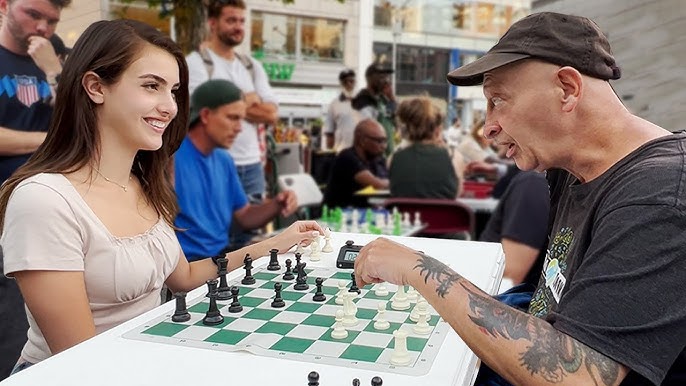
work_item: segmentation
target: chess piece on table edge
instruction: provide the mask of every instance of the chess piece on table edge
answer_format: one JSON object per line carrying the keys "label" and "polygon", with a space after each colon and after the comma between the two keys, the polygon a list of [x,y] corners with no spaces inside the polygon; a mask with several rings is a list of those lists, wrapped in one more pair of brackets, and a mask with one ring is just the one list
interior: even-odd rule
{"label": "chess piece on table edge", "polygon": [[173,313],[172,317],[172,321],[177,323],[184,322],[190,320],[191,316],[187,309],[186,302],[186,292],[177,292],[173,294],[176,304],[174,315]]}
{"label": "chess piece on table edge", "polygon": [[308,374],[308,386],[319,386],[319,374],[315,371],[313,371]]}

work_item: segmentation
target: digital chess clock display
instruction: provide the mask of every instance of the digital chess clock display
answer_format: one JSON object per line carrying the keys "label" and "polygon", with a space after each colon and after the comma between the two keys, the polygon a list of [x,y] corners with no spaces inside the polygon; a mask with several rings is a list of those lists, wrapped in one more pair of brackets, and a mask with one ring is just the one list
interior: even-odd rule
{"label": "digital chess clock display", "polygon": [[360,251],[363,246],[355,245],[352,240],[348,240],[345,245],[341,247],[337,258],[336,267],[343,269],[354,269],[354,262]]}

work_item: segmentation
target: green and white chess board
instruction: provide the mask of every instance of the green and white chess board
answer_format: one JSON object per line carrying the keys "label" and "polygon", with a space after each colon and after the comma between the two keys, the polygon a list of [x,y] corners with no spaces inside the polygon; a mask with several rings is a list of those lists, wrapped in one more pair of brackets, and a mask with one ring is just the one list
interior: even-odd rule
{"label": "green and white chess board", "polygon": [[[449,325],[429,306],[429,323],[432,329],[429,335],[419,335],[413,332],[414,323],[410,319],[411,308],[403,312],[391,309],[390,301],[397,288],[388,284],[389,295],[382,297],[376,296],[370,286],[364,288],[355,300],[359,322],[357,326],[348,327],[348,337],[339,341],[331,337],[336,311],[344,307],[335,303],[339,280],[345,280],[349,288],[351,271],[323,268],[307,269],[309,289],[305,291],[294,291],[295,280],[287,281],[282,279],[284,268],[279,271],[268,271],[263,267],[252,270],[257,283],[248,286],[240,284],[241,277],[228,284],[240,287],[239,300],[244,310],[239,313],[228,313],[228,307],[232,300],[216,302],[225,320],[222,324],[215,326],[206,326],[201,322],[209,306],[209,299],[204,296],[186,300],[191,318],[188,322],[176,323],[171,321],[173,310],[161,317],[151,320],[124,334],[123,338],[214,350],[231,351],[246,351],[256,355],[299,361],[411,375],[423,375],[428,373],[449,331]],[[393,330],[402,329],[408,332],[407,345],[412,360],[408,366],[395,366],[390,363],[390,356],[394,346]],[[373,326],[379,301],[386,302],[385,319],[390,322],[391,328],[381,331],[375,330]],[[271,308],[275,282],[283,283],[282,296],[287,305],[282,308]],[[327,297],[326,302],[316,302],[311,299],[316,291],[315,280],[318,276],[324,279],[323,291]]]}

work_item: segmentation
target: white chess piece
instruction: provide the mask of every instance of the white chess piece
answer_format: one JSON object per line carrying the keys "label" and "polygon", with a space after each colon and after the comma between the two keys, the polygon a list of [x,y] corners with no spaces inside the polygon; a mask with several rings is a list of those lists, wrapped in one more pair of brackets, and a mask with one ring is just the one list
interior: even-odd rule
{"label": "white chess piece", "polygon": [[374,295],[380,297],[384,297],[388,295],[389,293],[387,288],[386,287],[385,283],[382,282],[382,283],[377,284],[374,288]]}
{"label": "white chess piece", "polygon": [[331,232],[329,228],[326,228],[324,232],[325,234],[325,244],[321,251],[325,253],[329,253],[334,251],[333,250],[331,243]]}
{"label": "white chess piece", "polygon": [[414,333],[421,335],[426,335],[430,334],[432,328],[428,323],[428,319],[427,302],[420,302],[415,306],[419,308],[418,315],[418,319],[417,323],[413,328]]}
{"label": "white chess piece", "polygon": [[310,246],[311,248],[309,256],[310,256],[310,261],[314,262],[319,261],[321,260],[320,255],[321,257],[319,245],[318,238],[314,238],[316,239],[313,239]]}
{"label": "white chess piece", "polygon": [[343,325],[347,327],[351,327],[355,326],[360,322],[356,316],[357,311],[357,307],[353,301],[353,300],[357,293],[346,292],[344,296],[344,304],[343,306],[344,310]]}
{"label": "white chess piece", "polygon": [[407,346],[407,339],[408,333],[400,329],[393,332],[394,340],[394,349],[391,354],[390,359],[391,364],[399,366],[406,366],[411,362],[411,358],[408,351]]}
{"label": "white chess piece", "polygon": [[359,212],[355,209],[353,209],[351,217],[351,226],[350,231],[353,233],[358,233],[359,231]]}
{"label": "white chess piece", "polygon": [[348,213],[344,212],[342,213],[341,214],[341,222],[339,231],[342,232],[348,232],[348,228],[347,223],[348,219],[347,214]]}
{"label": "white chess piece", "polygon": [[407,296],[405,292],[404,285],[399,285],[397,291],[392,300],[391,304],[391,308],[395,310],[406,310],[410,308],[410,303]]}
{"label": "white chess piece", "polygon": [[375,223],[376,227],[380,229],[384,229],[385,227],[385,218],[383,213],[376,213],[375,218]]}
{"label": "white chess piece", "polygon": [[386,330],[390,328],[390,324],[385,318],[385,309],[386,307],[384,302],[379,302],[377,308],[377,314],[375,318],[375,321],[373,325],[374,329],[379,330]]}
{"label": "white chess piece", "polygon": [[301,241],[297,245],[296,249],[294,253],[300,253],[302,255],[304,251],[304,249]]}
{"label": "white chess piece", "polygon": [[361,225],[361,228],[359,229],[359,233],[368,234],[369,232],[369,225],[367,222],[363,222]]}
{"label": "white chess piece", "polygon": [[348,332],[343,325],[344,311],[340,309],[336,311],[334,328],[330,336],[334,339],[344,339],[348,337]]}
{"label": "white chess piece", "polygon": [[419,227],[422,225],[421,220],[421,216],[420,212],[416,211],[415,214],[413,225],[415,227]]}
{"label": "white chess piece", "polygon": [[416,302],[418,299],[418,292],[411,286],[409,286],[408,289],[407,294],[408,300],[412,302]]}
{"label": "white chess piece", "polygon": [[409,227],[411,226],[410,217],[410,213],[408,212],[403,212],[402,216],[402,220],[401,225],[405,227]]}
{"label": "white chess piece", "polygon": [[417,302],[417,304],[413,307],[409,317],[411,321],[417,323],[419,319],[419,303],[421,302]]}
{"label": "white chess piece", "polygon": [[347,282],[345,280],[341,279],[338,283],[338,288],[339,290],[337,294],[335,299],[335,303],[339,305],[343,305],[344,303],[344,299],[345,293],[347,293],[348,292],[346,286],[347,286]]}

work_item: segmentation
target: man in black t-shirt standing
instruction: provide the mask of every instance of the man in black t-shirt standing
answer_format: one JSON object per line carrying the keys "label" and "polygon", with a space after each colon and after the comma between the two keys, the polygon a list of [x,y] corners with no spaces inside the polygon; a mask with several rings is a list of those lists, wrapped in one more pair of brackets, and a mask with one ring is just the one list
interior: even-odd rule
{"label": "man in black t-shirt standing", "polygon": [[[49,39],[53,35],[62,10],[72,0],[0,0],[0,11],[5,17],[0,28],[0,185],[16,170],[27,161],[30,156],[44,141],[52,113],[52,100],[62,68],[61,63]],[[0,381],[8,376],[26,340],[27,323],[22,299],[15,282],[0,275]],[[0,257],[0,269],[3,264]]]}
{"label": "man in black t-shirt standing", "polygon": [[[450,82],[461,87],[482,84],[488,105],[483,135],[504,147],[521,170],[547,171],[550,190],[550,234],[542,275],[527,312],[522,312],[498,302],[451,268],[429,256],[386,239],[379,239],[362,248],[355,261],[355,272],[358,285],[381,281],[414,286],[487,366],[515,385],[673,386],[686,384],[686,175],[686,133],[672,133],[632,114],[622,103],[608,81],[621,78],[607,39],[593,21],[581,17],[547,12],[528,15],[511,26],[498,43],[479,59],[447,74]],[[479,378],[476,385],[504,385],[501,381]]]}
{"label": "man in black t-shirt standing", "polygon": [[324,200],[329,207],[344,207],[348,206],[361,207],[368,205],[363,197],[355,197],[354,192],[369,186],[379,189],[388,189],[388,172],[385,159],[383,155],[387,140],[385,131],[379,123],[371,119],[366,119],[359,122],[355,128],[353,146],[343,150],[336,156],[327,185]]}

